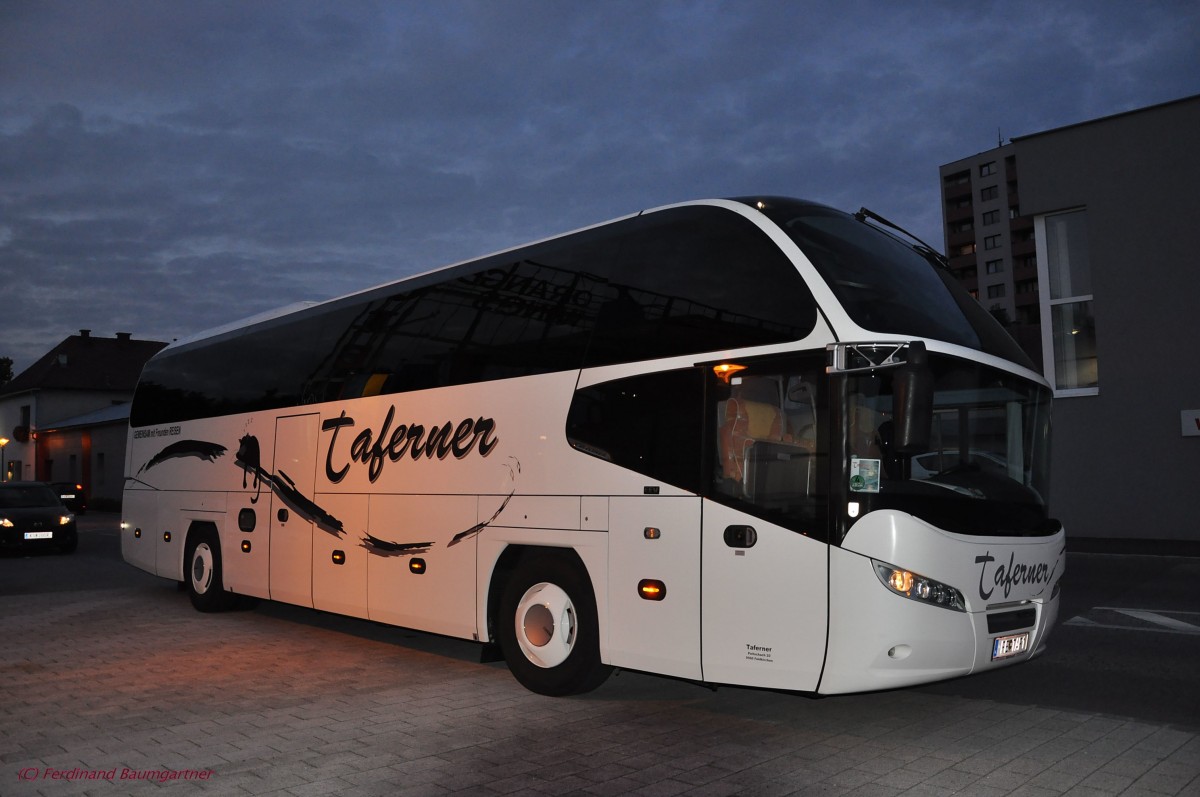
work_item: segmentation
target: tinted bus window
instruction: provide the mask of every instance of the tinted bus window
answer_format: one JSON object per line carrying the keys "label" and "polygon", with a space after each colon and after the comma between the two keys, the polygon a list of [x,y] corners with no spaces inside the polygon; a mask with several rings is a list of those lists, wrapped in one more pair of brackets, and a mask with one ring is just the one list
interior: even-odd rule
{"label": "tinted bus window", "polygon": [[148,364],[130,419],[135,426],[516,377],[571,369],[799,340],[812,331],[816,318],[815,301],[797,270],[760,229],[736,213],[709,206],[689,206],[631,218],[378,289],[167,353]]}

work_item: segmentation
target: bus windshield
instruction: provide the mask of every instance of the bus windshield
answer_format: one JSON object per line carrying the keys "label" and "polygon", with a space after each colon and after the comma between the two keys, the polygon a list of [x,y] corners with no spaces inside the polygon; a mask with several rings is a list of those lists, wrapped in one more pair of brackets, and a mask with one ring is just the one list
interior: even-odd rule
{"label": "bus windshield", "polygon": [[790,237],[812,263],[854,323],[866,330],[942,340],[989,353],[1029,368],[1034,367],[1028,357],[1003,328],[945,269],[917,248],[855,216],[817,204],[797,200],[769,198],[755,204]]}
{"label": "bus windshield", "polygon": [[834,391],[842,396],[846,430],[843,466],[851,520],[877,509],[899,509],[942,529],[963,534],[1019,536],[1056,533],[1059,525],[1047,517],[1050,392],[1046,388],[995,369],[954,358],[930,354],[929,361],[934,380],[933,419],[926,451],[900,455],[893,447],[893,385],[898,370],[885,368],[834,375],[843,382]]}

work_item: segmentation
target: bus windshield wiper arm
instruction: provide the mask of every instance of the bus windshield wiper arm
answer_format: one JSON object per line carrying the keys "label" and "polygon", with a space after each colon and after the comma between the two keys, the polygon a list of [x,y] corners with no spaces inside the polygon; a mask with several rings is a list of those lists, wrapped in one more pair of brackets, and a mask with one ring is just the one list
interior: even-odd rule
{"label": "bus windshield wiper arm", "polygon": [[902,227],[865,207],[861,207],[859,211],[854,214],[855,218],[864,223],[868,218],[880,224],[900,232],[919,245],[913,248],[944,266],[948,266],[948,261],[946,257],[914,234]]}

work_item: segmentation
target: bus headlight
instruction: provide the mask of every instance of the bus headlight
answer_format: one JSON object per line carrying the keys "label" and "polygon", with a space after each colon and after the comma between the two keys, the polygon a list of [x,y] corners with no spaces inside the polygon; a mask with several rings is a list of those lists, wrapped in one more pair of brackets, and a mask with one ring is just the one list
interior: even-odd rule
{"label": "bus headlight", "polygon": [[956,589],[943,583],[887,563],[872,560],[878,578],[893,593],[922,603],[958,611],[965,611],[965,603],[961,593]]}

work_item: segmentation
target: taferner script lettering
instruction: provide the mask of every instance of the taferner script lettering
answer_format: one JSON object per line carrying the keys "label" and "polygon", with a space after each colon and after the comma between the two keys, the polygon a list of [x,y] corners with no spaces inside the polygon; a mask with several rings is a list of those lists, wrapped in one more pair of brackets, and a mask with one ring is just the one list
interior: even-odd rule
{"label": "taferner script lettering", "polygon": [[1048,584],[1054,572],[1047,563],[1028,564],[1015,562],[1015,552],[1011,553],[1007,564],[1002,563],[995,568],[990,582],[992,586],[985,590],[985,586],[988,582],[989,565],[997,560],[989,552],[975,558],[975,562],[981,565],[979,587],[979,594],[982,600],[990,599],[996,587],[1001,588],[1005,599],[1009,597],[1014,586],[1025,584]]}
{"label": "taferner script lettering", "polygon": [[325,420],[322,424],[322,432],[331,432],[326,455],[325,471],[330,483],[340,483],[349,472],[353,462],[368,466],[368,478],[373,484],[380,476],[386,461],[397,462],[407,453],[415,461],[422,457],[443,459],[451,454],[458,459],[466,458],[474,449],[485,458],[499,442],[495,434],[495,421],[489,418],[464,419],[456,424],[450,421],[427,429],[424,425],[411,423],[398,425],[392,429],[396,408],[391,405],[378,432],[369,427],[365,428],[354,437],[346,453],[339,446],[339,433],[345,427],[356,427],[356,420],[343,411],[338,417]]}

